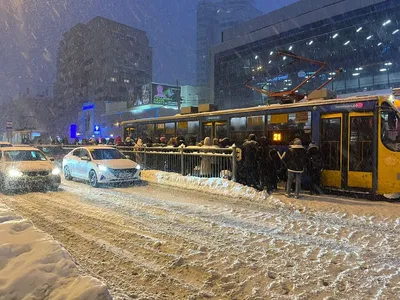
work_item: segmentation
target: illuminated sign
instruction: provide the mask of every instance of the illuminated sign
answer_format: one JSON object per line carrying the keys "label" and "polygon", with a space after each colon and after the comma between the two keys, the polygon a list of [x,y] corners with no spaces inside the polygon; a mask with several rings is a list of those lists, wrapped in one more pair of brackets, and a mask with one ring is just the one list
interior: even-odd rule
{"label": "illuminated sign", "polygon": [[70,127],[70,138],[76,138],[77,136],[77,130],[78,128],[76,124],[71,124]]}
{"label": "illuminated sign", "polygon": [[94,132],[95,134],[99,134],[100,132],[100,125],[95,125],[94,128]]}
{"label": "illuminated sign", "polygon": [[280,81],[288,79],[289,75],[287,73],[286,75],[278,76],[271,79],[272,78],[266,78],[266,81],[269,82],[273,82]]}
{"label": "illuminated sign", "polygon": [[152,96],[153,104],[165,106],[173,106],[177,107],[178,106],[178,102],[180,99],[180,95],[181,91],[180,87],[167,85],[157,84],[153,84],[152,87]]}
{"label": "illuminated sign", "polygon": [[349,103],[334,105],[330,106],[334,109],[362,109],[364,107],[364,103],[360,102],[356,103]]}
{"label": "illuminated sign", "polygon": [[273,141],[279,142],[282,141],[282,134],[280,133],[273,133]]}
{"label": "illuminated sign", "polygon": [[210,116],[205,118],[207,119],[205,120],[210,121],[214,121],[222,119],[221,118],[221,116]]}
{"label": "illuminated sign", "polygon": [[94,104],[87,104],[89,105],[84,105],[82,109],[83,111],[87,110],[92,109],[94,108]]}

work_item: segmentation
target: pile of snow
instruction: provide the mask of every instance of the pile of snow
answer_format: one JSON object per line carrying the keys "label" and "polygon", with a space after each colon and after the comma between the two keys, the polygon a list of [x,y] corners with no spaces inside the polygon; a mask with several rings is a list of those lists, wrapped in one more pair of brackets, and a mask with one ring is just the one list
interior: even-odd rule
{"label": "pile of snow", "polygon": [[283,202],[276,198],[268,195],[265,191],[261,192],[253,188],[222,178],[205,178],[189,176],[182,176],[180,174],[154,170],[145,170],[141,172],[142,180],[192,190],[209,192],[215,195],[227,196],[238,199],[246,199],[254,201],[264,201],[268,198],[269,201],[279,206],[283,206]]}
{"label": "pile of snow", "polygon": [[76,265],[66,250],[57,242],[48,235],[34,227],[32,223],[14,214],[7,206],[0,203],[0,299],[93,299],[100,300],[112,299],[109,292],[104,284],[93,277],[80,275]]}

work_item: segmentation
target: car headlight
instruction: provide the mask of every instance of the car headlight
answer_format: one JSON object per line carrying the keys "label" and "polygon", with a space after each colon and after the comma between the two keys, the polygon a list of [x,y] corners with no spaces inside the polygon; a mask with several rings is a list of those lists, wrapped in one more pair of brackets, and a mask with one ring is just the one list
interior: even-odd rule
{"label": "car headlight", "polygon": [[54,168],[52,171],[52,175],[60,175],[61,171],[59,168]]}
{"label": "car headlight", "polygon": [[98,167],[100,171],[104,172],[108,170],[108,168],[107,167],[103,165],[99,165]]}
{"label": "car headlight", "polygon": [[136,167],[137,170],[140,170],[141,168],[142,167],[138,164]]}
{"label": "car headlight", "polygon": [[11,177],[13,177],[14,178],[23,176],[23,173],[20,171],[16,169],[10,169],[8,172],[8,176]]}

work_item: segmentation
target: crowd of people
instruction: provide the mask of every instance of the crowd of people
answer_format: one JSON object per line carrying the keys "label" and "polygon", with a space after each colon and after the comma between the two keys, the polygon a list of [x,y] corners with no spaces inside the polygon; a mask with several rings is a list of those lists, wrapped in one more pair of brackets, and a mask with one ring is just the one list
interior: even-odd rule
{"label": "crowd of people", "polygon": [[242,183],[261,190],[265,189],[269,193],[277,189],[277,184],[278,180],[286,181],[286,195],[290,197],[294,189],[295,198],[299,198],[302,185],[309,189],[311,194],[315,193],[320,194],[321,192],[320,184],[321,180],[321,173],[323,166],[323,161],[318,146],[311,142],[307,149],[302,145],[301,139],[297,138],[290,142],[288,150],[281,156],[277,150],[268,145],[268,141],[266,137],[262,137],[257,141],[255,134],[250,134],[249,138],[243,143],[242,150],[242,166],[240,167],[239,180]]}
{"label": "crowd of people", "polygon": [[[268,144],[268,139],[264,136],[258,139],[255,134],[250,134],[248,138],[243,143],[241,148],[242,152],[241,159],[238,163],[238,172],[237,177],[239,182],[245,185],[261,190],[266,190],[269,194],[277,189],[278,181],[286,181],[286,194],[289,198],[294,191],[295,198],[300,198],[300,192],[302,187],[309,190],[311,194],[315,193],[317,194],[321,193],[321,173],[323,166],[323,161],[318,146],[312,142],[308,145],[307,149],[302,145],[302,141],[298,137],[289,143],[289,149],[282,155],[273,147]],[[188,137],[180,136],[167,138],[163,137],[152,139],[148,137],[139,138],[127,137],[124,140],[119,136],[115,138],[111,138],[75,140],[75,144],[92,145],[111,145],[131,147],[138,149],[145,147],[164,147],[168,148],[184,146],[189,149],[193,147],[224,148],[228,148],[233,145],[228,138],[219,139],[207,137],[203,140],[197,143],[196,137]],[[200,156],[198,160],[199,170],[199,176],[213,177],[218,176],[222,176],[226,178],[231,177],[232,169],[221,169],[217,162],[208,156]],[[186,172],[191,175],[191,170]]]}

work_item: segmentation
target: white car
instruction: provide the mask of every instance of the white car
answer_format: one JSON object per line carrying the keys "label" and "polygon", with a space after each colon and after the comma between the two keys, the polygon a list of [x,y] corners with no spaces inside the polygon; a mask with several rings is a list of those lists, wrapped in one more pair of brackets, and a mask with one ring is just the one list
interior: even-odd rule
{"label": "white car", "polygon": [[96,187],[100,184],[130,182],[139,181],[141,173],[140,169],[140,165],[130,159],[117,149],[105,146],[86,146],[77,148],[66,155],[63,160],[63,166],[64,176],[66,180],[71,180],[74,178],[80,179],[88,181],[91,186]]}
{"label": "white car", "polygon": [[51,190],[57,190],[61,182],[61,170],[54,165],[51,158],[47,158],[40,150],[32,147],[0,147],[0,190],[5,191],[10,190],[23,189],[28,187],[43,188]]}

